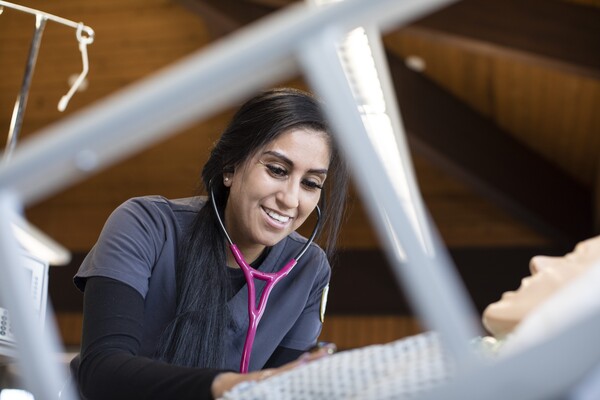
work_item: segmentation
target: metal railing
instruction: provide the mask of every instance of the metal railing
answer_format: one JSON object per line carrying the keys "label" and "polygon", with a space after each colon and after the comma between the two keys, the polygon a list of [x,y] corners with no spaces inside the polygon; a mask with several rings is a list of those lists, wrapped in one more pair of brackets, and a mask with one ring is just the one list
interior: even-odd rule
{"label": "metal railing", "polygon": [[[19,312],[21,297],[14,296],[21,283],[4,279],[17,262],[8,228],[9,214],[17,208],[37,202],[103,168],[152,145],[192,123],[201,120],[263,87],[303,72],[312,89],[322,97],[337,140],[350,166],[368,210],[384,242],[398,282],[406,289],[415,310],[427,328],[439,331],[448,349],[462,366],[450,392],[431,392],[429,398],[475,398],[471,376],[477,376],[481,382],[501,382],[503,378],[513,379],[526,371],[518,362],[541,370],[527,370],[529,382],[539,384],[554,377],[540,375],[545,366],[525,353],[498,363],[485,364],[469,351],[469,340],[479,332],[475,329],[477,317],[452,265],[444,256],[446,250],[434,236],[435,257],[428,256],[420,245],[394,192],[385,177],[383,166],[367,136],[336,53],[335,44],[350,29],[363,24],[384,32],[450,3],[446,0],[350,0],[319,9],[298,3],[234,33],[217,44],[199,52],[37,133],[15,150],[10,163],[0,167],[0,274],[1,296],[19,299],[8,308]],[[19,344],[24,370],[36,399],[53,398],[64,374],[54,364],[53,352],[58,350],[54,332],[36,338],[38,345],[31,347],[31,335],[25,335]],[[26,321],[27,312],[13,322],[18,334],[31,330],[33,324]],[[523,385],[517,396],[524,399],[537,398],[536,385]],[[395,241],[390,232],[402,243],[408,262],[400,263],[393,248]],[[487,399],[505,399],[503,391],[487,391]],[[600,359],[599,349],[586,357]]]}

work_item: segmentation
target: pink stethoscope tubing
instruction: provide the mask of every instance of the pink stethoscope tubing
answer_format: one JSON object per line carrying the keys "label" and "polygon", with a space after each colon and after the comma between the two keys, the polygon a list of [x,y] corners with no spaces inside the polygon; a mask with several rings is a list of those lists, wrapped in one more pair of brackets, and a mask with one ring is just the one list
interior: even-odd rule
{"label": "pink stethoscope tubing", "polygon": [[[316,224],[309,238],[295,257],[291,259],[284,267],[277,272],[273,273],[268,273],[256,270],[247,263],[241,252],[233,242],[230,237],[221,219],[216,203],[213,190],[211,186],[210,192],[213,208],[218,221],[226,238],[229,243],[229,247],[237,263],[243,271],[248,288],[248,309],[249,323],[248,327],[240,364],[240,373],[247,373],[249,368],[250,358],[254,341],[259,323],[265,310],[268,298],[274,286],[290,272],[304,254],[314,239],[319,229],[321,220],[321,212],[319,206],[315,207],[317,218]],[[267,282],[265,287],[262,292],[258,304],[258,308],[256,305],[256,292],[254,278]]]}
{"label": "pink stethoscope tubing", "polygon": [[[231,244],[230,249],[236,261],[244,273],[248,288],[248,309],[249,323],[241,359],[240,368],[240,373],[247,373],[248,371],[251,353],[258,326],[264,312],[270,294],[273,287],[290,272],[297,263],[297,259],[291,259],[282,269],[275,273],[267,273],[259,271],[251,267],[245,260],[241,252],[235,244]],[[254,279],[258,279],[267,282],[262,292],[257,306],[255,302],[256,292]]]}

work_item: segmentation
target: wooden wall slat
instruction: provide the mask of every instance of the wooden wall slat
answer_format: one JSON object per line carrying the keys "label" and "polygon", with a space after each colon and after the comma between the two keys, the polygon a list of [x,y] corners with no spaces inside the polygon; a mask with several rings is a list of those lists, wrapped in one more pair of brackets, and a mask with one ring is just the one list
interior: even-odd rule
{"label": "wooden wall slat", "polygon": [[[548,240],[526,225],[518,221],[506,211],[502,210],[490,201],[481,197],[465,184],[453,178],[420,155],[413,153],[412,157],[419,186],[426,206],[445,244],[451,247],[480,246],[511,246],[515,245],[534,246],[547,244]],[[351,210],[348,221],[341,233],[340,244],[342,248],[363,249],[380,247],[379,241],[372,224],[354,188],[349,197]]]}
{"label": "wooden wall slat", "polygon": [[419,28],[405,28],[385,37],[386,46],[396,54],[404,58],[416,56],[425,61],[425,75],[482,114],[491,118],[501,127],[546,158],[554,162],[585,186],[592,187],[596,175],[595,164],[600,155],[600,114],[596,112],[600,101],[600,81],[559,68],[554,68],[552,63],[535,62],[535,57],[507,49],[497,48],[490,44]]}
{"label": "wooden wall slat", "polygon": [[81,313],[69,312],[61,312],[55,314],[57,330],[62,340],[63,347],[80,347],[81,342],[83,315]]}
{"label": "wooden wall slat", "polygon": [[422,329],[416,319],[412,317],[398,316],[366,316],[362,315],[352,316],[338,316],[335,315],[326,317],[319,340],[335,343],[340,350],[351,349],[370,345],[387,343],[422,332]]}
{"label": "wooden wall slat", "polygon": [[[366,316],[362,315],[350,316],[337,316],[333,315],[326,318],[319,340],[335,343],[340,350],[346,350],[376,344],[383,344],[422,332],[419,322],[414,317],[396,316]],[[81,342],[81,329],[83,318],[81,313],[74,313],[62,312],[56,314],[56,321],[64,346],[71,347],[78,347]]]}
{"label": "wooden wall slat", "polygon": [[592,79],[529,65],[516,63],[503,59],[495,59],[494,64],[494,76],[493,85],[495,104],[494,114],[498,124],[516,135],[523,142],[560,166],[581,182],[590,187],[595,178],[595,165],[600,153],[600,116],[597,111],[600,104],[600,80]]}
{"label": "wooden wall slat", "polygon": [[527,57],[531,61],[552,68],[559,68],[572,73],[600,78],[600,61],[595,51],[600,45],[600,14],[599,10],[558,1],[520,0],[464,0],[449,5],[414,22],[410,26],[458,37],[486,45],[495,52],[508,52],[507,57]]}

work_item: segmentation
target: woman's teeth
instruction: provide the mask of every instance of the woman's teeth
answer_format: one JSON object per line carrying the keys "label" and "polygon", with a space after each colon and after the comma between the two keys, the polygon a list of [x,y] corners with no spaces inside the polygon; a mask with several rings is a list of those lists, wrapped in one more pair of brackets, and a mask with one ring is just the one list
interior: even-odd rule
{"label": "woman's teeth", "polygon": [[265,212],[273,219],[274,219],[279,222],[284,223],[288,222],[290,218],[291,217],[281,215],[271,210],[269,210],[265,209]]}

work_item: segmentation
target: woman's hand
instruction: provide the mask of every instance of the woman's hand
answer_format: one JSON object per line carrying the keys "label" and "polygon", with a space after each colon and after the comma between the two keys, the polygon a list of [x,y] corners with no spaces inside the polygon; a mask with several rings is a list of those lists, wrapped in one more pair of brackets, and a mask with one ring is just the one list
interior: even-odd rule
{"label": "woman's hand", "polygon": [[317,359],[322,358],[331,354],[335,351],[335,346],[331,345],[327,345],[316,350],[304,354],[296,360],[277,368],[266,369],[245,374],[228,372],[217,375],[212,384],[212,393],[214,398],[218,399],[227,391],[231,389],[239,383],[247,381],[261,381],[273,376],[277,375]]}

